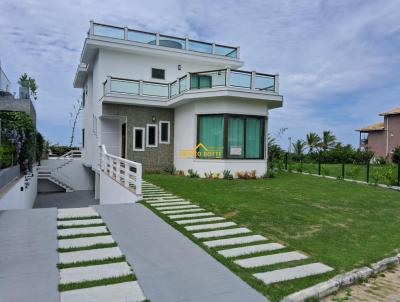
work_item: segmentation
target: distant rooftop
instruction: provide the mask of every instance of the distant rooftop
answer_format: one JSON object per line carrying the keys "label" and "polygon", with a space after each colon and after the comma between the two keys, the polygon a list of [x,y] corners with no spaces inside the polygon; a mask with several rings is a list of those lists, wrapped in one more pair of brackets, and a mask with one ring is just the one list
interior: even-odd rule
{"label": "distant rooftop", "polygon": [[367,126],[363,128],[358,129],[357,131],[362,132],[366,132],[379,131],[383,131],[384,129],[384,123],[382,122]]}
{"label": "distant rooftop", "polygon": [[192,52],[202,53],[236,59],[239,59],[239,47],[235,47],[212,43],[194,40],[193,39],[164,35],[158,33],[141,31],[128,28],[96,23],[92,21],[88,35],[98,36],[147,44],[160,46],[170,48],[185,50]]}
{"label": "distant rooftop", "polygon": [[7,92],[9,92],[11,83],[7,77],[0,64],[0,91]]}
{"label": "distant rooftop", "polygon": [[391,115],[395,115],[400,114],[400,107],[396,107],[398,108],[395,108],[383,113],[381,113],[378,115],[384,116]]}

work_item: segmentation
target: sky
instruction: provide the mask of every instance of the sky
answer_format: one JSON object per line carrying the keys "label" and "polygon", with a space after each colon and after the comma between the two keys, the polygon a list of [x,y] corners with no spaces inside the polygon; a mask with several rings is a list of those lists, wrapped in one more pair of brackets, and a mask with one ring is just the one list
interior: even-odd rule
{"label": "sky", "polygon": [[[306,133],[331,130],[342,143],[357,146],[358,138],[357,128],[381,121],[380,113],[395,107],[400,107],[400,0],[307,0],[298,1],[274,0],[239,1],[231,0],[190,0],[102,1],[0,0],[0,59],[2,67],[13,84],[13,91],[17,91],[17,80],[24,71],[37,80],[39,98],[35,102],[39,131],[53,144],[68,144],[71,131],[69,114],[82,91],[73,88],[73,81],[90,20],[102,23],[124,26],[141,30],[159,32],[240,47],[241,58],[245,63],[243,69],[280,75],[280,92],[284,98],[284,107],[270,111],[270,132],[273,137],[281,128],[288,128],[280,140],[282,147],[287,148],[289,136],[293,140],[305,138]],[[81,144],[80,132],[78,128],[75,144]]]}

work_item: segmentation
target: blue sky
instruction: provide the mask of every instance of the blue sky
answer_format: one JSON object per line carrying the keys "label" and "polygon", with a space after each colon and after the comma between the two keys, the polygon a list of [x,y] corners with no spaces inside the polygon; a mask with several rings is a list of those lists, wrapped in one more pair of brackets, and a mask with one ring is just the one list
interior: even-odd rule
{"label": "blue sky", "polygon": [[[333,131],[342,142],[357,145],[358,135],[353,129],[380,121],[379,113],[400,105],[400,0],[362,0],[242,1],[223,0],[179,1],[148,0],[144,1],[55,1],[3,0],[1,4],[0,33],[0,57],[1,63],[11,81],[15,84],[20,74],[26,72],[35,78],[39,87],[36,105],[39,131],[53,143],[67,144],[70,135],[69,114],[81,91],[72,87],[74,75],[90,20],[180,36],[188,35],[193,38],[241,47],[241,59],[245,61],[245,69],[268,73],[279,73],[281,93],[284,97],[284,108],[270,111],[270,129],[273,134],[281,127],[289,128],[281,140],[282,147],[287,147],[287,138],[304,138],[307,132],[329,130]],[[81,143],[81,138],[77,137],[76,143]]]}

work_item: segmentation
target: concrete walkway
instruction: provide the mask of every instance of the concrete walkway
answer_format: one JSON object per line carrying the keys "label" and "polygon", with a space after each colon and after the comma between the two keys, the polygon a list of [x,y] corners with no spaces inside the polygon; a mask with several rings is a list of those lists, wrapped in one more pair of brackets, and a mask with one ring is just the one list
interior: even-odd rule
{"label": "concrete walkway", "polygon": [[56,265],[58,261],[57,246],[57,232],[56,219],[57,213],[56,209],[36,209],[34,210],[22,210],[0,211],[0,302],[24,302],[29,301],[52,302],[59,301],[58,282],[59,277]]}
{"label": "concrete walkway", "polygon": [[97,210],[107,225],[128,261],[135,264],[135,272],[147,298],[154,302],[225,302],[264,302],[268,300],[253,289],[191,241],[167,224],[145,207],[139,204],[96,206]]}
{"label": "concrete walkway", "polygon": [[54,207],[59,208],[72,208],[85,207],[93,205],[99,205],[99,200],[94,200],[94,192],[89,190],[84,190],[82,191],[78,191],[66,193],[67,192],[43,193],[38,193],[34,206],[34,208],[50,208]]}

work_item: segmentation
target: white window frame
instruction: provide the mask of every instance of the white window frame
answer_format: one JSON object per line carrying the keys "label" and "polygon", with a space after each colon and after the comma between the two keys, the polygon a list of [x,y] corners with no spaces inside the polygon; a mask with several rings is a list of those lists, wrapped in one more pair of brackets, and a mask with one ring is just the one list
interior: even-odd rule
{"label": "white window frame", "polygon": [[[147,131],[146,140],[146,147],[152,148],[157,147],[158,147],[158,125],[156,124],[147,124],[146,127],[146,133]],[[154,145],[150,145],[149,142],[149,128],[151,127],[155,127],[155,143]]]}
{"label": "white window frame", "polygon": [[[145,149],[145,141],[146,137],[145,132],[145,128],[143,127],[133,127],[133,151],[144,151]],[[142,132],[142,148],[136,148],[136,130],[141,130]]]}
{"label": "white window frame", "polygon": [[[159,144],[170,144],[170,121],[161,121],[160,119],[159,124]],[[160,126],[164,123],[167,123],[168,125],[167,132],[168,130],[168,137],[167,141],[162,141],[162,126]]]}

